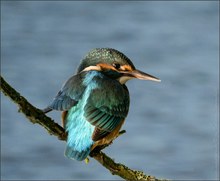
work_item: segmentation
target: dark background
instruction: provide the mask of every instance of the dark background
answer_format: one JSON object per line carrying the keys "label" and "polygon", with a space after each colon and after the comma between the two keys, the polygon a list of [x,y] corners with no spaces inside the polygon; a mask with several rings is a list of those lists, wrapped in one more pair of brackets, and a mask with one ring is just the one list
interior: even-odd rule
{"label": "dark background", "polygon": [[[218,87],[219,47],[219,15],[218,2],[190,1],[183,2],[179,1],[153,2],[149,1],[129,2],[101,2],[91,1],[87,2],[29,1],[2,1],[1,8],[1,75],[36,107],[43,108],[49,104],[65,80],[73,74],[83,56],[90,50],[97,47],[111,47],[122,51],[133,61],[137,68],[161,78],[161,83],[147,81],[133,80],[127,83],[131,97],[130,111],[123,129],[127,129],[127,133],[120,137],[109,147],[105,151],[109,156],[133,169],[140,170],[160,178],[177,179],[197,179],[201,180],[218,178],[218,143],[219,139],[218,106],[219,91]],[[18,108],[7,98],[1,94],[1,179],[5,180],[10,179],[30,180],[37,179],[118,179],[119,177],[113,176],[92,158],[87,166],[84,162],[71,161],[63,156],[65,142],[58,141],[56,137],[51,136],[40,126],[29,123],[23,115],[17,112]],[[60,124],[60,112],[56,112],[48,114]]]}

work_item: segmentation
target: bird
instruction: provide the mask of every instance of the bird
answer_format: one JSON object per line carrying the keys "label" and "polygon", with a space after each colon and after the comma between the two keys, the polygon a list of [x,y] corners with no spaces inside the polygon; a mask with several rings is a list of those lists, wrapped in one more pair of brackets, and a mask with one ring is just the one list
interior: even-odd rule
{"label": "bird", "polygon": [[77,69],[76,74],[69,78],[63,85],[55,97],[51,102],[44,110],[45,114],[53,110],[62,111],[62,123],[66,133],[67,133],[67,139],[66,148],[64,154],[66,157],[74,160],[81,161],[86,160],[89,155],[96,147],[111,143],[119,134],[119,132],[128,114],[130,102],[129,90],[125,84],[128,80],[136,78],[138,79],[155,81],[160,82],[160,79],[137,69],[129,58],[121,52],[112,48],[94,48],[86,54],[84,58],[81,61]]}

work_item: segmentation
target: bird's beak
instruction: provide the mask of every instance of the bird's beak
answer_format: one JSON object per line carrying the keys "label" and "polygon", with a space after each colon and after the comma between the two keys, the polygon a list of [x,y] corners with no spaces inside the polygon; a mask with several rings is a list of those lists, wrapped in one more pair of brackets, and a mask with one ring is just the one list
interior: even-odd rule
{"label": "bird's beak", "polygon": [[127,72],[126,70],[126,74],[130,77],[131,77],[144,80],[148,80],[160,82],[162,80],[158,79],[158,78],[146,73],[139,70],[132,70],[134,71],[132,71]]}

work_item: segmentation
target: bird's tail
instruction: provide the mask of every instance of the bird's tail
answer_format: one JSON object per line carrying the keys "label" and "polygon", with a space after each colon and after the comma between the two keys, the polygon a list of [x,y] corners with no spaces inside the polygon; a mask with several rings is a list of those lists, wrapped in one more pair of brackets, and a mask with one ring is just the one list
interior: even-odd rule
{"label": "bird's tail", "polygon": [[83,115],[83,111],[79,110],[78,110],[74,107],[70,110],[68,110],[65,121],[65,129],[68,134],[67,139],[67,144],[65,152],[65,156],[71,159],[74,159],[80,161],[84,160],[89,155],[91,146],[95,143],[92,139],[92,135],[94,130],[94,126],[89,123],[84,117]]}
{"label": "bird's tail", "polygon": [[89,155],[90,151],[90,147],[87,149],[86,150],[78,151],[71,147],[67,145],[66,148],[65,152],[65,156],[71,159],[74,159],[80,161],[84,160]]}

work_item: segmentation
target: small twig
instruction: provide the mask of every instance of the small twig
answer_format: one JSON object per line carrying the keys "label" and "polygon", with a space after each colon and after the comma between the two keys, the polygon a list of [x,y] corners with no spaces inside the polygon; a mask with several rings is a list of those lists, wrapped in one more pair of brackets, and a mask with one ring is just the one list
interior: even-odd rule
{"label": "small twig", "polygon": [[[19,109],[19,112],[23,113],[27,118],[30,121],[35,124],[36,123],[44,127],[48,132],[51,135],[57,136],[59,140],[66,140],[66,134],[64,129],[58,124],[54,122],[51,118],[47,116],[39,109],[30,104],[26,99],[22,96],[6,82],[1,75],[1,85],[0,89],[6,96],[10,97],[13,102],[18,105]],[[96,160],[106,168],[114,175],[117,175],[124,179],[129,180],[135,180],[156,181],[162,181],[163,179],[159,180],[152,176],[145,175],[143,172],[139,171],[133,170],[124,165],[119,163],[115,163],[112,159],[102,152],[100,151],[109,145],[104,145],[104,146],[91,152],[90,156],[94,158]],[[119,135],[120,135],[126,132],[124,131],[125,130],[121,131]]]}

